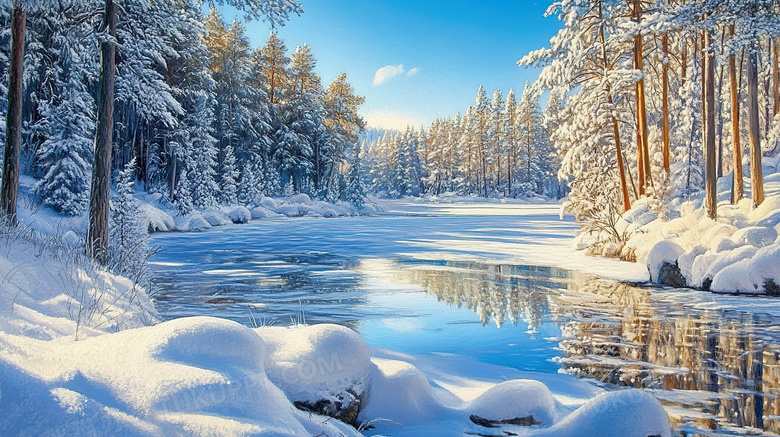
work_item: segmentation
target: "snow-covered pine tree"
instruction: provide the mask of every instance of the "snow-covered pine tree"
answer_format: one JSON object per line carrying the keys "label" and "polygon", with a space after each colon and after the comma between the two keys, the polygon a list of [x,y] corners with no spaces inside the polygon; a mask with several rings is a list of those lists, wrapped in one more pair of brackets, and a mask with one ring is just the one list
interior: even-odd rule
{"label": "snow-covered pine tree", "polygon": [[238,199],[237,195],[239,171],[236,165],[236,158],[232,146],[228,144],[223,147],[220,171],[219,193],[220,201],[223,205],[233,205],[237,203]]}
{"label": "snow-covered pine tree", "polygon": [[134,195],[134,189],[136,164],[134,159],[130,161],[120,173],[116,189],[116,195],[111,203],[110,218],[111,224],[109,237],[109,261],[123,274],[128,276],[136,282],[141,282],[146,272],[146,262],[149,255],[148,236],[140,210],[140,204]]}
{"label": "snow-covered pine tree", "polygon": [[55,34],[53,50],[57,60],[51,66],[50,73],[54,80],[55,91],[49,102],[41,103],[39,109],[42,119],[39,127],[46,135],[46,139],[38,149],[35,159],[36,166],[42,174],[42,178],[35,185],[36,196],[42,203],[56,211],[69,216],[79,215],[85,211],[88,204],[95,123],[93,117],[96,103],[87,88],[92,58],[88,48],[83,45],[88,39],[80,31],[83,25]]}

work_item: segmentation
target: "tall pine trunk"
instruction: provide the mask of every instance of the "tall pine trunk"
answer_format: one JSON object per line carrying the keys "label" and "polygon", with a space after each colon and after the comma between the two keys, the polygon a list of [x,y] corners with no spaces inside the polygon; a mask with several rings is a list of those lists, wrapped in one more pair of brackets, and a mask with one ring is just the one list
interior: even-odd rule
{"label": "tall pine trunk", "polygon": [[764,201],[762,162],[762,153],[760,143],[759,110],[758,101],[758,82],[757,57],[755,43],[748,48],[749,52],[747,58],[748,98],[748,112],[749,138],[751,158],[751,187],[753,208],[759,205]]}
{"label": "tall pine trunk", "polygon": [[[643,77],[636,84],[636,101],[637,135],[637,151],[639,171],[639,185],[640,195],[643,194],[648,186],[652,185],[652,179],[649,152],[648,125],[647,120],[645,96],[645,83]],[[643,39],[640,32],[634,38],[634,68],[642,73],[644,68],[643,51]],[[635,0],[635,19],[637,23],[641,22],[641,16],[642,12],[639,0]]]}
{"label": "tall pine trunk", "polygon": [[669,176],[670,170],[670,136],[669,113],[669,57],[668,34],[664,34],[662,38],[663,64],[662,71],[662,125],[663,147],[663,163],[665,171]]}
{"label": "tall pine trunk", "polygon": [[[729,68],[730,91],[731,101],[732,131],[734,167],[733,178],[733,186],[734,192],[733,199],[733,203],[739,202],[744,196],[744,189],[742,167],[742,150],[740,134],[739,90],[737,80],[738,73],[736,63],[736,55],[732,52],[728,56]],[[735,33],[735,29],[732,24],[729,29],[730,36],[733,37]]]}
{"label": "tall pine trunk", "polygon": [[[624,212],[628,211],[631,207],[630,199],[625,171],[619,125],[618,119],[613,116],[611,118],[612,120],[613,134],[615,142],[616,160],[618,167],[619,173],[621,194],[623,207]],[[611,108],[614,106],[611,94],[609,90],[607,90],[607,101]]]}
{"label": "tall pine trunk", "polygon": [[20,161],[22,117],[24,52],[24,43],[26,14],[19,1],[16,0],[13,11],[11,37],[11,47],[9,71],[8,104],[6,119],[6,135],[1,194],[2,198],[0,207],[3,219],[12,224],[16,224],[16,216]]}
{"label": "tall pine trunk", "polygon": [[711,31],[707,30],[704,33],[704,50],[703,54],[704,66],[704,76],[703,74],[705,96],[703,96],[705,113],[705,131],[704,135],[705,139],[705,153],[706,163],[705,204],[708,216],[714,220],[717,216],[717,196],[716,141],[715,108],[715,73],[714,56],[711,50],[707,50],[711,45]]}
{"label": "tall pine trunk", "polygon": [[88,256],[101,263],[107,263],[108,257],[110,181],[111,159],[113,132],[115,49],[117,18],[117,7],[113,0],[106,0],[105,4],[104,29],[105,34],[101,46],[101,63],[97,115],[97,127],[95,143],[93,172],[86,246]]}
{"label": "tall pine trunk", "polygon": [[780,42],[780,39],[776,38],[770,40],[772,45],[773,51],[773,90],[774,102],[773,115],[776,116],[780,111],[780,69],[778,57],[780,57],[780,49],[778,46],[778,42]]}

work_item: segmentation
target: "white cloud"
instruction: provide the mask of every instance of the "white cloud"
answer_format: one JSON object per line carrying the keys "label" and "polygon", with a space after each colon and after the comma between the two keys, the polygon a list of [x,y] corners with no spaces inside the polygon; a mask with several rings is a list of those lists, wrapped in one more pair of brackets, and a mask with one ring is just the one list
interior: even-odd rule
{"label": "white cloud", "polygon": [[375,73],[373,82],[373,86],[377,86],[385,82],[398,75],[402,75],[405,71],[403,64],[397,65],[387,65],[378,69]]}
{"label": "white cloud", "polygon": [[415,67],[411,69],[406,73],[406,76],[413,76],[417,74],[419,72],[419,68]]}
{"label": "white cloud", "polygon": [[373,111],[364,116],[364,119],[368,126],[376,128],[394,130],[404,130],[408,127],[412,127],[419,128],[423,123],[419,120],[411,116],[388,110],[379,110],[377,111]]}

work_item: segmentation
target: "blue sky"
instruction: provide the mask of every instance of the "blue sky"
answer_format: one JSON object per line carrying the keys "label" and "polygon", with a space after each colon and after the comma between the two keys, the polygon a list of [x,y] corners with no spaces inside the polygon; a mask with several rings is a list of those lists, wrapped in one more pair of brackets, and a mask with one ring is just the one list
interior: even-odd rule
{"label": "blue sky", "polygon": [[[526,80],[532,80],[538,72],[516,66],[516,61],[529,51],[547,45],[560,26],[556,17],[544,18],[543,14],[550,1],[504,0],[472,1],[460,0],[372,0],[359,2],[354,0],[302,0],[304,14],[294,17],[278,31],[291,51],[298,45],[309,43],[318,62],[318,70],[326,86],[342,71],[347,73],[348,80],[366,100],[360,112],[372,127],[399,128],[409,123],[427,125],[438,117],[450,117],[472,104],[479,85],[484,85],[490,95],[494,89],[500,89],[505,93],[512,87],[519,95]],[[249,37],[254,45],[263,45],[270,31],[268,24],[254,21],[246,24]],[[222,7],[225,18],[229,21],[236,14]],[[386,67],[379,76],[379,84],[375,79],[381,67]]]}

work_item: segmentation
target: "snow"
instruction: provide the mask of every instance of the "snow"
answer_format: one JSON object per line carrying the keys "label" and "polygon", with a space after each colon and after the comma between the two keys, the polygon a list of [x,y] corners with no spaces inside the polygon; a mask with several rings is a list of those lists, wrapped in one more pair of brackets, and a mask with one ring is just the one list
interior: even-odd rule
{"label": "snow", "polygon": [[[714,220],[707,217],[705,209],[691,202],[685,202],[667,212],[670,220],[648,212],[647,200],[638,201],[632,209],[624,215],[625,227],[630,236],[622,251],[623,255],[630,253],[651,272],[651,281],[657,281],[657,273],[663,263],[677,264],[689,287],[703,288],[718,292],[763,293],[772,292],[770,283],[780,284],[780,272],[777,267],[780,260],[776,255],[780,250],[780,173],[776,172],[775,165],[765,166],[765,187],[766,198],[762,204],[754,208],[747,192],[748,197],[733,205],[723,201],[718,205],[718,217]],[[726,199],[731,181],[731,174],[719,180],[719,198]],[[745,184],[749,189],[749,178]]]}
{"label": "snow", "polygon": [[237,206],[227,211],[227,214],[231,221],[236,224],[245,224],[249,222],[252,218],[252,214],[249,209],[243,206]]}
{"label": "snow", "polygon": [[597,435],[601,437],[644,437],[657,435],[664,437],[671,436],[671,428],[666,413],[661,405],[651,394],[636,390],[626,390],[603,394],[581,407],[551,428],[538,432],[538,436],[574,437],[584,435],[583,431],[587,429],[587,435]]}
{"label": "snow", "polygon": [[496,385],[488,390],[465,407],[468,412],[487,419],[499,421],[531,416],[543,426],[549,426],[556,422],[557,414],[555,402],[549,388],[540,382],[531,380],[511,380]]}
{"label": "snow", "polygon": [[368,391],[370,368],[370,352],[367,345],[357,333],[345,327],[324,324],[311,326],[301,325],[289,328],[281,327],[264,327],[256,329],[257,334],[263,338],[268,348],[266,367],[270,380],[282,388],[290,400],[314,403],[322,399],[334,402],[339,402],[356,394],[360,396]]}

